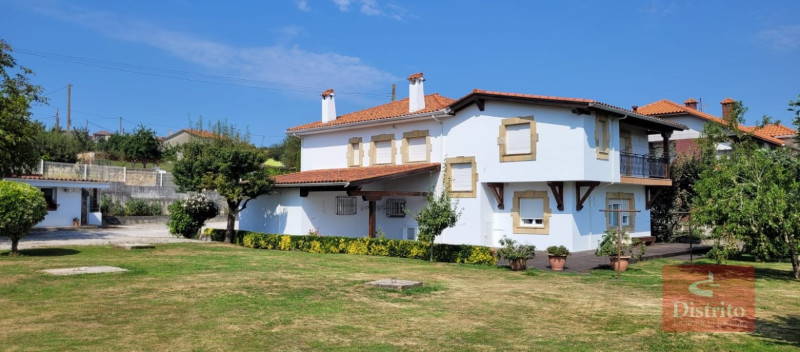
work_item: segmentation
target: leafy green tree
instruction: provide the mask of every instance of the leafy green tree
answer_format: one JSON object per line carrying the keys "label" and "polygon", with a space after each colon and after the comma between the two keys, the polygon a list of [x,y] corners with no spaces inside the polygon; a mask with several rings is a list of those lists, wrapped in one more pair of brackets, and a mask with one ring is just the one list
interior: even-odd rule
{"label": "leafy green tree", "polygon": [[696,195],[694,184],[707,163],[698,155],[692,155],[678,158],[671,163],[670,170],[671,186],[664,189],[655,200],[651,208],[651,228],[653,235],[663,242],[669,242],[682,235],[676,231],[690,209],[692,201]]}
{"label": "leafy green tree", "polygon": [[38,189],[32,186],[22,183],[4,180],[0,180],[0,235],[11,238],[11,255],[18,256],[18,244],[20,239],[27,234],[34,225],[42,221],[47,214],[46,203],[43,193]]}
{"label": "leafy green tree", "polygon": [[300,153],[301,141],[299,137],[287,135],[281,142],[269,146],[266,151],[269,158],[281,161],[285,168],[289,170],[298,170],[300,167]]}
{"label": "leafy green tree", "polygon": [[56,128],[46,131],[41,127],[38,136],[38,144],[40,149],[41,159],[49,161],[72,163],[77,162],[77,154],[93,150],[94,144],[88,137],[88,130],[84,129],[74,129],[68,133],[66,131]]}
{"label": "leafy green tree", "polygon": [[439,195],[435,197],[431,191],[426,197],[426,204],[414,218],[418,222],[419,234],[419,240],[426,242],[430,242],[430,260],[433,261],[434,257],[434,242],[436,237],[440,236],[445,229],[455,226],[461,214],[456,205],[451,204],[451,200],[447,191],[443,189]]}
{"label": "leafy green tree", "polygon": [[17,67],[16,61],[11,54],[12,48],[4,41],[0,39],[0,175],[7,176],[29,172],[39,163],[39,148],[37,148],[37,137],[38,131],[37,124],[30,120],[30,106],[35,103],[46,103],[46,98],[41,95],[43,88],[30,83],[29,78],[33,73],[30,69],[21,66]]}
{"label": "leafy green tree", "polygon": [[128,136],[123,134],[115,133],[110,136],[108,140],[100,142],[97,146],[97,150],[105,152],[109,159],[116,160],[124,160],[125,151],[124,147],[127,141]]}
{"label": "leafy green tree", "polygon": [[269,193],[272,188],[272,181],[267,168],[262,166],[268,157],[265,153],[249,143],[233,126],[226,123],[219,122],[212,128],[215,138],[194,140],[182,145],[181,158],[175,164],[173,172],[175,182],[183,192],[190,191],[214,190],[227,201],[227,225],[225,243],[232,243],[236,216],[245,209],[249,201],[261,195]]}
{"label": "leafy green tree", "polygon": [[786,110],[793,112],[795,115],[793,119],[793,123],[795,127],[798,132],[795,136],[795,143],[797,147],[800,147],[800,96],[799,94],[797,100],[790,100],[789,104],[789,108]]}
{"label": "leafy green tree", "polygon": [[[720,262],[739,253],[751,254],[758,260],[772,260],[790,257],[795,278],[800,278],[800,184],[800,158],[788,148],[764,149],[745,135],[737,132],[727,134],[709,133],[708,141],[703,144],[704,154],[716,153],[714,142],[727,138],[732,145],[732,152],[728,155],[719,155],[714,158],[711,167],[705,168],[695,186],[697,194],[692,211],[695,220],[710,227],[716,245],[708,255]],[[740,119],[744,109],[739,109],[732,122]]]}
{"label": "leafy green tree", "polygon": [[125,160],[129,161],[142,163],[144,169],[147,163],[155,163],[161,160],[162,154],[159,140],[154,130],[147,128],[143,125],[139,125],[133,133],[124,137],[125,139],[121,146]]}

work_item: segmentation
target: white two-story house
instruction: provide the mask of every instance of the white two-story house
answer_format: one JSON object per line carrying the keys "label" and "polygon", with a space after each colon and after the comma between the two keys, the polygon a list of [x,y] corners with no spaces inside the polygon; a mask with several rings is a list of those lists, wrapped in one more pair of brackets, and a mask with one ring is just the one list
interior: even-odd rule
{"label": "white two-story house", "polygon": [[424,204],[426,191],[447,191],[462,212],[458,224],[444,232],[436,242],[496,246],[503,235],[542,249],[551,245],[564,245],[573,251],[594,249],[606,229],[617,227],[619,218],[603,209],[628,209],[640,212],[623,212],[621,224],[634,237],[650,236],[650,203],[660,188],[670,185],[667,162],[649,156],[648,135],[659,135],[668,149],[671,132],[685,129],[683,125],[590,100],[475,90],[457,100],[423,92],[424,77],[420,73],[409,76],[409,98],[339,116],[335,114],[334,92],[330,90],[322,93],[322,118],[318,121],[290,128],[288,133],[302,138],[301,172],[276,177],[275,192],[252,200],[241,216],[239,229],[272,233],[304,234],[316,228],[323,235],[372,236],[382,232],[388,238],[415,239],[418,233],[414,216]]}

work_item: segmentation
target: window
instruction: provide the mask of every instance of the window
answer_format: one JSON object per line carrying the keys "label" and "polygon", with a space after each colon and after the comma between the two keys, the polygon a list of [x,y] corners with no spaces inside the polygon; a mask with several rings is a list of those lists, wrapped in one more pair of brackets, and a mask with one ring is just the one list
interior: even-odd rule
{"label": "window", "polygon": [[446,185],[451,197],[465,197],[476,197],[477,169],[474,157],[457,157],[455,158],[450,158],[446,160],[446,166],[445,175]]}
{"label": "window", "polygon": [[498,141],[500,152],[500,162],[536,160],[536,142],[538,142],[538,135],[536,132],[536,124],[533,120],[533,116],[520,117],[504,119],[501,123]]}
{"label": "window", "polygon": [[430,162],[430,138],[427,130],[418,130],[416,131],[407,132],[403,134],[402,149],[403,163],[426,162]]}
{"label": "window", "polygon": [[394,134],[384,134],[382,135],[373,136],[371,142],[371,148],[370,153],[371,165],[395,164],[395,157],[396,151],[394,145]]}
{"label": "window", "polygon": [[549,234],[549,221],[551,214],[551,210],[549,206],[549,196],[547,191],[539,191],[530,190],[526,191],[520,191],[514,192],[513,199],[513,204],[511,212],[514,233],[527,234]]}
{"label": "window", "polygon": [[406,228],[404,240],[416,240],[416,228],[410,227],[408,228]]}
{"label": "window", "polygon": [[42,188],[41,191],[43,192],[47,207],[47,210],[51,211],[55,211],[58,207],[57,200],[57,188]]}
{"label": "window", "polygon": [[348,144],[347,153],[348,167],[356,167],[361,166],[363,158],[362,137],[354,137],[349,139]]}
{"label": "window", "polygon": [[384,206],[386,214],[386,217],[397,217],[402,218],[406,216],[405,207],[406,203],[405,199],[401,198],[387,198],[385,201]]}
{"label": "window", "polygon": [[355,215],[357,212],[357,198],[349,196],[337,196],[336,199],[337,208],[336,213],[338,215]]}
{"label": "window", "polygon": [[626,130],[621,130],[620,133],[620,151],[627,153],[632,153],[632,145],[631,132]]}
{"label": "window", "polygon": [[604,115],[596,115],[595,136],[596,156],[599,159],[609,160],[609,146],[610,142],[609,125],[609,119]]}
{"label": "window", "polygon": [[[625,210],[634,210],[634,193],[611,192],[606,194],[606,203],[607,209],[612,210],[622,209]],[[630,231],[634,231],[635,227],[635,213],[631,212],[620,212],[622,217],[621,220],[623,230]],[[617,212],[606,212],[606,220],[607,228],[612,229],[617,229],[619,222],[619,218]]]}

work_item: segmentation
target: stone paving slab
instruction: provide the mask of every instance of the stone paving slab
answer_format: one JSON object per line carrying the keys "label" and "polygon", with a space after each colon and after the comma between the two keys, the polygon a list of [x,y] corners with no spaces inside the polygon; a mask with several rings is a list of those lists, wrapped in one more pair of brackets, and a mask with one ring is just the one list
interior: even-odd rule
{"label": "stone paving slab", "polygon": [[104,273],[119,272],[124,272],[129,270],[123,268],[108,266],[84,266],[86,267],[63,268],[55,269],[51,269],[41,270],[41,271],[52,275],[61,276],[73,275],[90,274]]}
{"label": "stone paving slab", "polygon": [[142,249],[152,249],[156,247],[152,244],[138,243],[123,243],[119,244],[115,244],[114,247],[115,247],[127,250]]}
{"label": "stone paving slab", "polygon": [[383,288],[387,288],[397,290],[403,290],[412,288],[422,286],[423,282],[405,280],[391,279],[382,279],[366,283],[366,285],[371,286]]}

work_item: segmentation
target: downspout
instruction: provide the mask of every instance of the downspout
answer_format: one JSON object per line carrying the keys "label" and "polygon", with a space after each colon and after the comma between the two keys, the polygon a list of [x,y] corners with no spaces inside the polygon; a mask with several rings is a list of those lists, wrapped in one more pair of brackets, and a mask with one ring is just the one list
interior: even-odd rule
{"label": "downspout", "polygon": [[[430,117],[440,124],[440,134],[439,138],[440,142],[440,163],[444,163],[445,148],[444,129],[443,121],[442,121],[437,118],[435,113],[432,113]],[[450,108],[446,108],[444,112],[448,114],[452,112]],[[444,172],[442,172],[442,180],[444,176]],[[438,176],[436,183],[438,186]]]}

